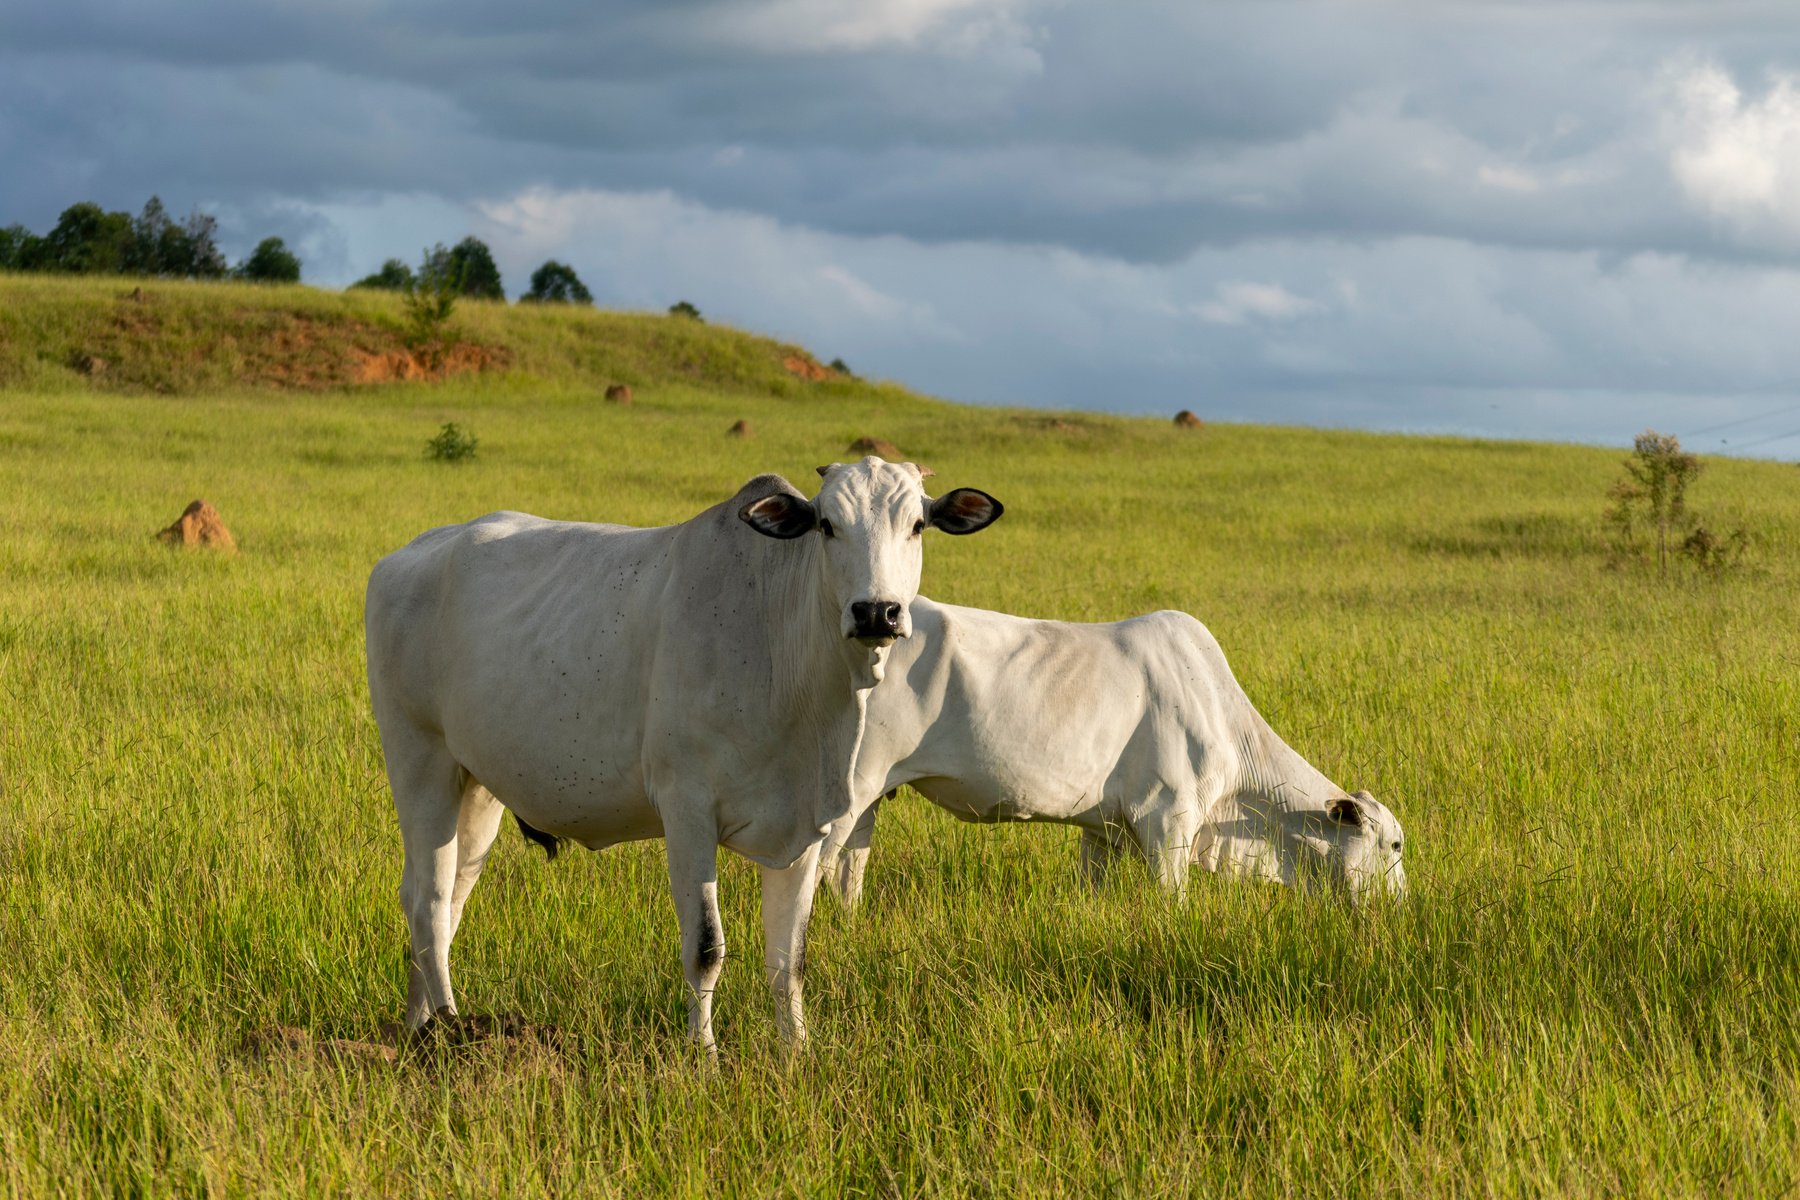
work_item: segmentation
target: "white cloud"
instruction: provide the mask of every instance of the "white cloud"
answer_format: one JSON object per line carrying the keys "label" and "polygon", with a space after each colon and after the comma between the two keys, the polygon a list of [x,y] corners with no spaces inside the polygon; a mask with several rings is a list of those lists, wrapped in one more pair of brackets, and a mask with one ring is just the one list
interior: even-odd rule
{"label": "white cloud", "polygon": [[845,261],[847,256],[885,255],[900,239],[850,239],[792,226],[761,215],[709,209],[664,191],[632,193],[588,189],[565,191],[537,188],[475,207],[481,219],[477,232],[489,242],[506,279],[521,279],[547,256],[572,263],[602,304],[659,311],[679,297],[695,302],[709,315],[763,333],[835,347],[854,337],[860,346],[954,342],[963,336],[940,318],[930,301],[869,282],[866,271]]}
{"label": "white cloud", "polygon": [[1690,203],[1752,237],[1773,234],[1786,241],[1800,240],[1800,80],[1789,74],[1775,73],[1761,98],[1747,97],[1729,73],[1714,63],[1704,63],[1670,71],[1667,84],[1668,108],[1669,167]]}
{"label": "white cloud", "polygon": [[1521,167],[1482,165],[1477,172],[1478,181],[1483,185],[1500,190],[1526,194],[1537,193],[1544,185],[1535,175]]}
{"label": "white cloud", "polygon": [[1274,322],[1290,321],[1324,311],[1324,304],[1295,294],[1278,284],[1240,281],[1219,284],[1214,299],[1198,306],[1195,310],[1202,320],[1219,325],[1240,325],[1253,318]]}
{"label": "white cloud", "polygon": [[936,48],[967,52],[990,40],[1016,37],[1021,31],[1013,12],[1016,0],[766,0],[757,4],[729,3],[715,6],[704,21],[711,34],[726,41],[768,52],[793,53],[859,52],[886,46],[913,48],[929,42]]}

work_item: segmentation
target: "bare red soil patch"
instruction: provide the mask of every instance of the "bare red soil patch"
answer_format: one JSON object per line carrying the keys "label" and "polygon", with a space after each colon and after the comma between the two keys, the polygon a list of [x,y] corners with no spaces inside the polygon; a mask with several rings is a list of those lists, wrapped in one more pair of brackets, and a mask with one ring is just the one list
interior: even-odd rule
{"label": "bare red soil patch", "polygon": [[799,354],[787,354],[782,361],[783,368],[791,374],[808,381],[815,382],[827,380],[835,377],[837,373],[830,368]]}
{"label": "bare red soil patch", "polygon": [[159,306],[153,297],[124,299],[78,351],[75,363],[93,382],[108,388],[141,388],[176,393],[228,386],[313,390],[402,382],[429,382],[508,366],[509,356],[503,348],[470,341],[412,346],[394,329],[348,317],[338,318],[247,307],[208,313]]}
{"label": "bare red soil patch", "polygon": [[360,357],[355,367],[354,381],[360,384],[439,380],[460,374],[491,369],[504,365],[504,353],[495,348],[472,343],[458,343],[447,347],[416,350],[403,347],[379,352],[359,351]]}

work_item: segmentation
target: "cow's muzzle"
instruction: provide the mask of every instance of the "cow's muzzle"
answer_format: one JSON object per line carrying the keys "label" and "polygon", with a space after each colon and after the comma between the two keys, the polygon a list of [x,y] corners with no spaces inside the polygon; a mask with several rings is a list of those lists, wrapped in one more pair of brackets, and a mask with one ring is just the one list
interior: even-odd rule
{"label": "cow's muzzle", "polygon": [[850,609],[853,627],[850,637],[867,646],[886,646],[902,635],[902,623],[905,611],[904,606],[893,601],[859,601],[851,604]]}

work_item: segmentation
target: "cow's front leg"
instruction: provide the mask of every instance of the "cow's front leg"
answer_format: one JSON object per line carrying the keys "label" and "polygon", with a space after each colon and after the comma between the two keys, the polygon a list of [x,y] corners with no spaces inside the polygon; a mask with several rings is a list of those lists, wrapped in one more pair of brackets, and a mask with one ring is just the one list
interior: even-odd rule
{"label": "cow's front leg", "polygon": [[1201,826],[1198,812],[1192,804],[1173,803],[1155,808],[1136,823],[1134,832],[1154,876],[1166,892],[1178,898],[1184,894],[1190,865]]}
{"label": "cow's front leg", "polygon": [[671,828],[665,836],[671,891],[681,931],[683,972],[688,986],[688,1030],[691,1041],[704,1050],[710,1060],[716,1060],[716,1045],[712,1028],[712,1001],[727,950],[717,900],[717,835],[709,833],[685,833]]}
{"label": "cow's front leg", "polygon": [[1083,882],[1096,889],[1104,885],[1113,863],[1118,856],[1120,839],[1125,836],[1123,830],[1113,826],[1108,826],[1098,830],[1082,828],[1079,845],[1079,870]]}
{"label": "cow's front leg", "polygon": [[[859,816],[852,827],[821,859],[821,868],[830,886],[847,910],[854,911],[859,904],[876,817],[882,800],[891,799],[895,793],[890,793],[875,801]],[[837,839],[840,827],[834,827],[832,837]]]}
{"label": "cow's front leg", "polygon": [[815,843],[787,869],[761,868],[762,888],[762,910],[765,940],[765,965],[776,1006],[778,1031],[789,1054],[797,1051],[807,1038],[802,1003],[805,934],[816,889],[821,844]]}

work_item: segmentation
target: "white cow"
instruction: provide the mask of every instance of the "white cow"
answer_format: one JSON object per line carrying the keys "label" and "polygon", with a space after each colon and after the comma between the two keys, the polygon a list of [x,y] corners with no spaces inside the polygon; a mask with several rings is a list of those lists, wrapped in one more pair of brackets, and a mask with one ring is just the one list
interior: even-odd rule
{"label": "white cow", "polygon": [[761,865],[767,967],[784,1039],[791,1047],[805,1037],[799,974],[822,837],[851,807],[851,776],[868,690],[881,680],[891,645],[910,634],[908,607],[918,588],[924,528],[971,534],[1000,516],[1001,504],[973,488],[927,498],[918,467],[869,459],[820,469],[824,484],[811,502],[777,475],[754,478],[732,498],[679,525],[653,529],[557,522],[505,511],[425,533],[375,566],[365,611],[369,681],[406,853],[400,892],[411,941],[407,1022],[414,1029],[457,1016],[449,969],[449,947],[506,809],[550,852],[565,838],[594,849],[634,839],[664,838],[688,986],[690,1036],[711,1051],[711,998],[725,953],[716,892],[716,847],[723,845]]}
{"label": "white cow", "polygon": [[827,848],[827,876],[845,904],[857,903],[879,800],[904,783],[963,820],[982,822],[1040,820],[1078,825],[1083,874],[1098,882],[1119,850],[1133,843],[1167,889],[1181,892],[1190,864],[1289,884],[1330,888],[1354,900],[1376,891],[1403,893],[1402,831],[1394,815],[1366,792],[1345,793],[1297,754],[1268,726],[1236,681],[1217,642],[1200,622],[1183,612],[1163,611],[1107,625],[1040,621],[920,599],[912,604],[914,636],[892,652],[888,683],[871,694],[857,768],[857,810],[837,821]]}

